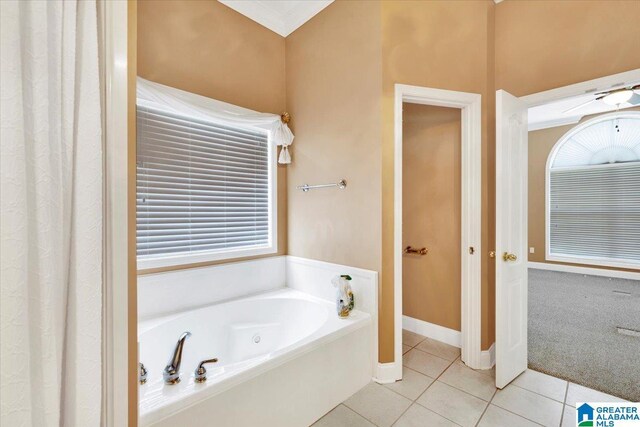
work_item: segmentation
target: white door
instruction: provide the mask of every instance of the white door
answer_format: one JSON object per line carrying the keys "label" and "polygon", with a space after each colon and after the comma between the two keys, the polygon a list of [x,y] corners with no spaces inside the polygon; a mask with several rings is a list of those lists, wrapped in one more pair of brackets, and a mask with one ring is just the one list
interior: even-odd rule
{"label": "white door", "polygon": [[527,368],[527,199],[528,149],[527,108],[520,99],[502,90],[496,92],[496,298],[496,387],[503,388]]}

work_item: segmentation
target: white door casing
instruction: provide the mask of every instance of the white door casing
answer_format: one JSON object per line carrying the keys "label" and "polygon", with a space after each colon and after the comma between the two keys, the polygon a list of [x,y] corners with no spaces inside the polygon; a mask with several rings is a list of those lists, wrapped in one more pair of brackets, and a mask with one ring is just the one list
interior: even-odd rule
{"label": "white door casing", "polygon": [[482,365],[481,338],[481,268],[480,255],[482,253],[481,240],[481,109],[482,99],[480,94],[453,91],[400,84],[395,84],[394,137],[394,307],[394,361],[389,363],[380,363],[375,381],[385,383],[402,379],[402,187],[402,111],[404,102],[461,109],[462,128],[461,133],[461,191],[462,195],[461,266],[461,360],[472,368],[485,369],[490,367]]}
{"label": "white door casing", "polygon": [[527,368],[527,239],[527,196],[528,140],[527,119],[528,107],[522,100],[502,90],[497,90],[496,95],[496,286],[496,387],[503,388]]}

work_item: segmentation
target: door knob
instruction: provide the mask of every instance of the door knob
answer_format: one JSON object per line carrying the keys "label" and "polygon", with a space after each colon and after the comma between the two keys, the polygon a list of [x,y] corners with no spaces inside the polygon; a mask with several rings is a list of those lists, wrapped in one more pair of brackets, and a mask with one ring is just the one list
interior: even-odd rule
{"label": "door knob", "polygon": [[517,260],[517,256],[514,254],[506,252],[504,252],[503,257],[503,259],[505,262],[510,261],[515,261]]}

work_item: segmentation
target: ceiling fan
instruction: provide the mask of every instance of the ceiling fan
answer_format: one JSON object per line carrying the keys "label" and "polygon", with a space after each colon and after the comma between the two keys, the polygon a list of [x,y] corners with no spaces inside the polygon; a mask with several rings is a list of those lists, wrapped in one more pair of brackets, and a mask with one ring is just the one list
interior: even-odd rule
{"label": "ceiling fan", "polygon": [[597,101],[602,101],[607,104],[613,106],[618,106],[624,103],[628,103],[634,106],[636,105],[640,105],[640,84],[636,85],[593,94],[594,98],[571,108],[563,112],[563,114],[575,111]]}

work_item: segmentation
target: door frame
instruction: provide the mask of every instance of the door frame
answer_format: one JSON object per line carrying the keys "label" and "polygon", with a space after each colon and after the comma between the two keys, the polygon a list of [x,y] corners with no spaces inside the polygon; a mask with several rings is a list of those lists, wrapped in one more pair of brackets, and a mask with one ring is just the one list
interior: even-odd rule
{"label": "door frame", "polygon": [[[132,427],[137,426],[138,401],[137,360],[137,323],[135,315],[135,141],[131,142],[130,136],[128,97],[131,92],[128,74],[132,73],[130,56],[131,30],[128,26],[135,18],[130,9],[134,3],[126,2],[98,1],[99,36],[104,62],[100,69],[102,84],[104,177],[103,198],[104,231],[103,258],[103,311],[102,424],[109,427],[128,425]],[[130,212],[134,213],[132,223]]]}
{"label": "door frame", "polygon": [[[628,71],[577,83],[540,92],[519,97],[525,104],[529,108],[575,96],[623,87],[635,82],[640,81],[640,68]],[[527,167],[520,170],[521,174],[528,174],[528,163]],[[499,209],[497,198],[496,200],[496,209]],[[499,263],[499,259],[496,255],[495,261]],[[528,229],[528,215],[527,217],[527,231]],[[496,291],[496,305],[498,296]],[[527,250],[526,256],[530,255]],[[501,250],[501,248],[496,248],[496,250]],[[496,233],[498,232],[496,224]]]}
{"label": "door frame", "polygon": [[[403,134],[403,102],[461,109],[461,254],[461,358],[468,365],[474,368],[481,367],[481,220],[481,95],[478,94],[399,84],[395,84],[394,137],[394,309],[394,344],[393,381],[402,379],[402,285],[403,248],[402,244]],[[470,254],[471,247],[475,250]]]}

